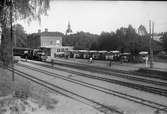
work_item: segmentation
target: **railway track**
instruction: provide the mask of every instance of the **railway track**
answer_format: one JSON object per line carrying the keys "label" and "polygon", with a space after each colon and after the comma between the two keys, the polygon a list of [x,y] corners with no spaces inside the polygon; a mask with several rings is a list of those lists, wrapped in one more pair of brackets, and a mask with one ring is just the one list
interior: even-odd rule
{"label": "railway track", "polygon": [[[145,73],[145,74],[138,72],[132,72],[120,70],[107,68],[102,67],[98,66],[89,65],[84,63],[85,64],[81,63],[78,63],[66,61],[55,60],[54,62],[55,64],[69,67],[73,67],[79,69],[83,69],[87,70],[91,72],[96,72],[106,74],[110,74],[108,75],[115,73],[117,75],[119,71],[119,74],[123,74],[121,73],[131,75],[135,75],[139,77],[144,77],[144,78],[146,77],[155,79],[159,79],[166,80],[166,79],[163,75],[163,77],[158,75],[148,74]],[[50,62],[46,62],[50,64],[52,63]],[[126,65],[121,65],[124,66]]]}
{"label": "railway track", "polygon": [[28,65],[21,65],[21,66],[35,71],[46,74],[46,75],[51,76],[53,77],[62,79],[68,81],[72,83],[78,84],[86,87],[100,91],[104,93],[118,97],[124,99],[137,103],[150,107],[155,109],[160,110],[167,112],[167,106],[165,105],[160,104],[153,101],[148,100],[141,98],[130,95],[123,93],[113,90],[109,89],[96,85],[82,81],[70,78],[68,78],[65,76],[58,74],[46,71],[47,70],[42,70],[37,68],[26,66]]}
{"label": "railway track", "polygon": [[[137,77],[133,77],[133,80],[136,81],[136,80],[139,81],[139,79],[142,83],[142,81],[150,84],[154,84],[155,85],[153,87],[145,85],[140,84],[132,83],[127,82],[114,79],[101,77],[99,76],[91,75],[83,73],[81,73],[79,72],[66,69],[57,67],[54,66],[55,69],[60,70],[74,74],[85,77],[93,79],[95,79],[108,82],[111,83],[113,83],[128,87],[144,91],[160,95],[167,97],[167,89],[163,89],[167,87],[167,83],[159,82],[160,81],[147,80],[141,79]],[[50,68],[54,68],[52,66],[48,65],[35,63],[36,65],[40,65],[44,67]],[[163,88],[154,87],[156,86],[158,86],[156,85],[163,86]],[[125,78],[129,76],[124,76],[126,77],[122,77]],[[127,75],[126,73],[125,75]]]}
{"label": "railway track", "polygon": [[[160,81],[150,78],[138,77],[137,75],[137,77],[134,75],[129,74],[125,73],[126,74],[115,72],[114,71],[111,75],[111,77],[118,77],[127,79],[137,81],[148,83],[161,86],[167,87],[167,82],[159,80]],[[86,74],[81,73],[76,71],[69,70],[67,69],[54,66],[55,69],[61,70],[74,74],[80,75],[84,75],[85,77]],[[49,64],[47,65],[45,64],[35,63],[31,62],[33,64],[39,65],[45,67],[53,68],[54,67]],[[90,75],[87,75],[88,76],[86,77],[90,77]]]}
{"label": "railway track", "polygon": [[[17,75],[29,80],[42,86],[53,91],[62,95],[68,97],[72,99],[83,103],[87,105],[89,105],[97,109],[98,109],[103,112],[105,110],[106,112],[106,110],[110,112],[114,112],[118,114],[124,114],[123,112],[118,110],[106,105],[93,100],[85,97],[73,92],[66,89],[60,87],[47,81],[45,81],[41,79],[35,77],[19,70],[15,69],[13,70],[15,70],[15,74],[17,74]],[[12,68],[10,67],[7,69],[10,71],[12,71]],[[157,110],[165,110],[163,109],[157,108],[159,109]]]}

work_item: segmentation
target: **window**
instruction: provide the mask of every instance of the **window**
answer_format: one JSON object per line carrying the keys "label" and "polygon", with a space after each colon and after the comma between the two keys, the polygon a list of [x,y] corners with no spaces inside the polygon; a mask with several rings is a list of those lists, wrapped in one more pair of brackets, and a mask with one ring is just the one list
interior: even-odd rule
{"label": "window", "polygon": [[63,49],[62,47],[61,52],[64,52],[64,48]]}
{"label": "window", "polygon": [[60,45],[60,40],[56,40],[56,45]]}
{"label": "window", "polygon": [[60,49],[58,47],[57,52],[60,52]]}
{"label": "window", "polygon": [[53,41],[50,41],[50,45],[53,45]]}
{"label": "window", "polygon": [[47,56],[51,56],[51,49],[50,48],[46,48],[45,51]]}

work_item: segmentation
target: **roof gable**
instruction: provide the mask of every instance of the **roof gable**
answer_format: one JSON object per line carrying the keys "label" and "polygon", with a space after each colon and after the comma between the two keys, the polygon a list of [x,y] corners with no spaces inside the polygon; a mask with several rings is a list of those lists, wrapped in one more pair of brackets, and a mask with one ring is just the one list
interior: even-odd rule
{"label": "roof gable", "polygon": [[60,32],[43,32],[42,31],[41,36],[57,36],[62,37],[64,35]]}

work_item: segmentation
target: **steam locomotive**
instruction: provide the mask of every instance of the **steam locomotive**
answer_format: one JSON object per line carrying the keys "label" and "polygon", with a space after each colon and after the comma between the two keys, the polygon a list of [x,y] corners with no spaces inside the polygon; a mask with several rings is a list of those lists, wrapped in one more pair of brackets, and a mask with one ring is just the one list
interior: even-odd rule
{"label": "steam locomotive", "polygon": [[47,57],[45,53],[45,52],[40,49],[34,49],[28,48],[24,48],[16,47],[18,48],[14,48],[13,51],[13,56],[21,56],[19,57],[24,58],[32,60],[46,61]]}

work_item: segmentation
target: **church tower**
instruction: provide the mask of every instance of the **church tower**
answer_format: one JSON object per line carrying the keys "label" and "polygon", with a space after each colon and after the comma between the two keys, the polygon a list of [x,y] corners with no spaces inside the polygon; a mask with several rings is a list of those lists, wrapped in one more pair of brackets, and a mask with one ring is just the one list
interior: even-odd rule
{"label": "church tower", "polygon": [[66,35],[68,35],[72,33],[72,29],[71,28],[70,22],[68,20],[68,27],[67,25]]}

